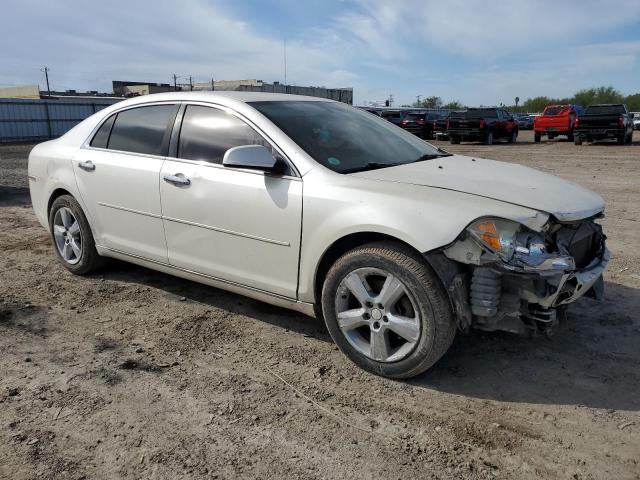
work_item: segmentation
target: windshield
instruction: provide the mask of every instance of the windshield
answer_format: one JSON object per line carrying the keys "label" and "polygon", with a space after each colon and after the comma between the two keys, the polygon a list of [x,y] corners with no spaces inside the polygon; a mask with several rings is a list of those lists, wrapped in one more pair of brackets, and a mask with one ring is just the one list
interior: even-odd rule
{"label": "windshield", "polygon": [[341,103],[321,101],[266,101],[249,103],[275,124],[315,160],[324,166],[338,173],[348,173],[409,163],[447,155],[446,153],[408,133],[387,121]]}
{"label": "windshield", "polygon": [[590,106],[585,110],[585,114],[594,115],[608,114],[612,115],[617,114],[622,114],[626,113],[623,105],[596,105],[594,106]]}

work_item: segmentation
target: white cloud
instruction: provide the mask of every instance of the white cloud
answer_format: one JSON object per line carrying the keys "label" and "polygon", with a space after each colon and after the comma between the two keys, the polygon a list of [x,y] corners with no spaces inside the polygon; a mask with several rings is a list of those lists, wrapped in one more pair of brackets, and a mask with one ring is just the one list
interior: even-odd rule
{"label": "white cloud", "polygon": [[[330,21],[319,21],[303,31],[266,27],[260,14],[242,19],[231,14],[221,2],[230,0],[118,0],[100,3],[72,0],[53,2],[23,0],[5,8],[0,19],[0,41],[4,45],[0,85],[42,82],[39,67],[49,65],[53,88],[109,89],[112,78],[169,82],[171,74],[193,75],[195,80],[246,78],[258,78],[266,81],[283,80],[283,36],[287,34],[288,81],[298,84],[354,87],[356,99],[382,99],[393,92],[401,104],[412,101],[416,94],[436,95],[473,104],[510,102],[514,96],[569,95],[579,88],[605,83],[624,89],[635,89],[632,78],[638,75],[639,42],[600,39],[640,20],[640,0],[621,0],[609,4],[600,1],[504,0],[483,1],[479,0],[417,1],[358,0],[326,6],[338,12]],[[294,2],[290,8],[302,8]]]}

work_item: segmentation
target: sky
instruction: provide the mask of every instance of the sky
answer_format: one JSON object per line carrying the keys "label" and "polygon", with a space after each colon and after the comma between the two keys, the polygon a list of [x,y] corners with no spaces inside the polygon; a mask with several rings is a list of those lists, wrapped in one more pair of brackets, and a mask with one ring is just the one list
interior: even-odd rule
{"label": "sky", "polygon": [[640,0],[485,0],[414,1],[410,0],[301,1],[287,0],[101,0],[5,0],[0,17],[0,87],[44,83],[43,65],[49,66],[51,89],[111,91],[111,79],[171,83],[173,73],[199,81],[214,79],[260,79],[266,82],[284,81],[284,42],[286,38],[287,78],[288,84],[354,88],[355,104],[383,100],[392,94],[397,106],[415,101],[417,96],[439,96],[446,101],[456,100],[468,105],[512,104],[516,95],[523,99],[540,95],[563,97],[592,86],[611,85],[626,94],[640,92]]}

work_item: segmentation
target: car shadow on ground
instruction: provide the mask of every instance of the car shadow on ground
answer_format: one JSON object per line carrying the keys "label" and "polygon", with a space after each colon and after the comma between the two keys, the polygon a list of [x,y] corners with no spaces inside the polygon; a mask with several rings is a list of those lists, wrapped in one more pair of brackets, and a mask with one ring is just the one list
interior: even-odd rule
{"label": "car shadow on ground", "polygon": [[531,338],[500,332],[485,333],[477,331],[458,336],[449,352],[431,370],[409,382],[419,387],[476,398],[506,402],[545,404],[582,405],[595,408],[640,411],[640,321],[625,312],[640,310],[640,289],[608,282],[606,302],[596,303],[589,299],[580,299],[569,311],[569,317],[550,340],[542,336]]}
{"label": "car shadow on ground", "polygon": [[[640,310],[640,289],[607,282],[607,300],[600,304],[584,298],[570,308],[569,318],[550,339],[540,336],[529,338],[509,333],[472,331],[467,334],[459,334],[450,350],[435,366],[420,376],[408,381],[413,386],[481,399],[511,402],[542,404],[584,405],[595,408],[640,411],[640,368],[640,322],[625,312]],[[119,261],[112,261],[111,266],[99,276],[112,280],[157,288],[175,296],[242,315],[325,342],[332,342],[323,322],[301,314],[218,289]]]}
{"label": "car shadow on ground", "polygon": [[168,294],[178,297],[184,297],[189,301],[193,301],[208,306],[225,310],[277,326],[310,337],[326,342],[333,342],[323,322],[316,319],[294,311],[272,305],[237,294],[135,265],[111,259],[108,268],[94,275],[101,278],[140,285],[144,285],[164,291]]}
{"label": "car shadow on ground", "polygon": [[0,206],[22,206],[27,205],[31,203],[29,188],[27,187],[4,186],[0,185]]}

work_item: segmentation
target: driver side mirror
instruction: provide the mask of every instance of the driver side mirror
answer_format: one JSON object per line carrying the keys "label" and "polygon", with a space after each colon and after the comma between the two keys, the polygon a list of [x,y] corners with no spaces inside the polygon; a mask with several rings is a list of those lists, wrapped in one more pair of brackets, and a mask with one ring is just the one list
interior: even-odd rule
{"label": "driver side mirror", "polygon": [[276,159],[266,147],[262,145],[245,145],[231,148],[225,152],[222,164],[226,167],[253,169],[277,173],[281,166],[282,161]]}

